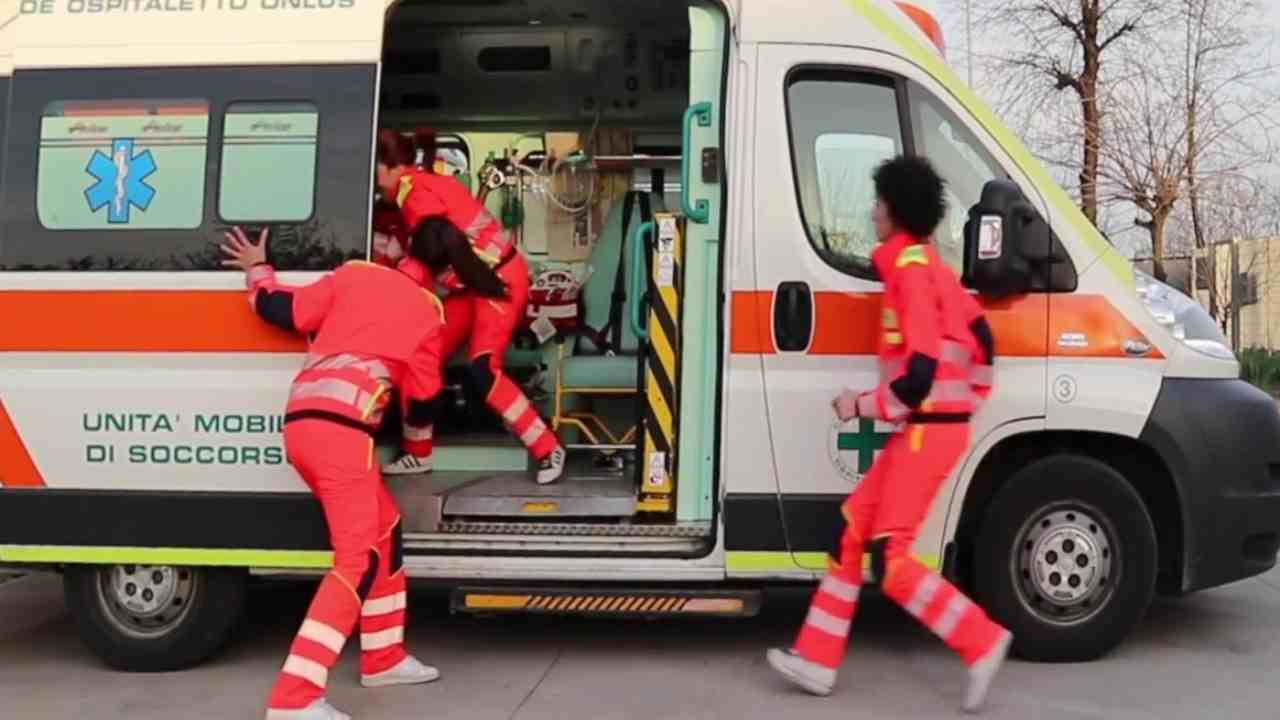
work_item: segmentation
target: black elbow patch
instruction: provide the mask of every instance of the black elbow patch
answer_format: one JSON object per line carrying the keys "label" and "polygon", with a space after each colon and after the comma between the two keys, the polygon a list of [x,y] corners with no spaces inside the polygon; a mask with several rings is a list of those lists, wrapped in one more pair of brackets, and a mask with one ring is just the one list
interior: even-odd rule
{"label": "black elbow patch", "polygon": [[970,329],[983,351],[985,360],[985,364],[990,365],[994,362],[994,337],[989,324],[984,317],[980,317],[971,322]]}
{"label": "black elbow patch", "polygon": [[289,331],[296,331],[292,306],[293,298],[292,293],[285,291],[268,291],[264,289],[259,291],[255,299],[255,310],[267,322]]}
{"label": "black elbow patch", "polygon": [[913,409],[918,407],[929,394],[932,388],[938,364],[937,360],[915,352],[909,359],[906,374],[891,383],[889,387],[902,403]]}
{"label": "black elbow patch", "polygon": [[411,399],[408,403],[406,419],[407,423],[416,427],[422,427],[433,424],[434,420],[434,410],[433,403],[430,401]]}

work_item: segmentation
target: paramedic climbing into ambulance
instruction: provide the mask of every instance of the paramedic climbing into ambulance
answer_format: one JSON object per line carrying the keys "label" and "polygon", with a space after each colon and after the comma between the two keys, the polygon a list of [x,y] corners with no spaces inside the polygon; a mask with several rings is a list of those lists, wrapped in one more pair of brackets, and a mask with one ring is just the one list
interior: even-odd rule
{"label": "paramedic climbing into ambulance", "polygon": [[[377,138],[378,187],[400,207],[410,240],[410,259],[401,263],[401,270],[429,274],[449,292],[444,302],[446,323],[442,347],[442,359],[447,359],[466,341],[470,351],[469,371],[490,407],[522,441],[538,464],[537,483],[554,483],[563,473],[567,455],[559,440],[515,382],[503,372],[503,359],[528,303],[530,280],[529,264],[500,223],[456,178],[440,175],[415,167],[416,152],[421,150],[428,159],[435,155],[435,137],[429,133],[418,133],[415,141],[386,129]],[[429,471],[434,427],[405,421],[402,456],[382,470],[387,474],[409,474]],[[484,278],[483,267],[499,280],[502,289],[479,286],[471,278]]]}
{"label": "paramedic climbing into ambulance", "polygon": [[373,435],[382,418],[393,387],[408,398],[409,414],[419,421],[429,421],[431,402],[440,390],[441,305],[437,298],[404,273],[363,262],[349,262],[307,287],[281,286],[266,259],[266,230],[255,244],[237,227],[226,236],[224,264],[245,270],[251,308],[268,323],[311,337],[306,363],[293,380],[285,412],[284,440],[287,456],[322,504],[334,553],[334,567],[322,580],[269,697],[267,720],[350,720],[325,700],[328,675],[358,621],[360,632],[362,685],[370,687],[424,683],[438,679],[439,672],[405,653],[406,575],[403,567],[401,515],[375,464]]}
{"label": "paramedic climbing into ambulance", "polygon": [[832,402],[839,419],[876,419],[899,426],[867,475],[841,507],[846,523],[839,554],[815,593],[806,619],[791,650],[772,649],[767,653],[770,664],[790,681],[819,696],[831,693],[843,657],[863,581],[864,551],[869,551],[871,571],[883,592],[938,636],[968,665],[969,685],[963,708],[976,712],[1011,643],[1013,636],[956,588],[910,555],[919,528],[940,486],[969,449],[970,417],[991,391],[994,339],[980,307],[961,285],[928,239],[946,213],[943,182],[926,159],[900,156],[881,165],[873,176],[877,200],[872,217],[881,243],[871,257],[884,286],[879,345],[881,376],[877,388],[859,393],[847,389]]}

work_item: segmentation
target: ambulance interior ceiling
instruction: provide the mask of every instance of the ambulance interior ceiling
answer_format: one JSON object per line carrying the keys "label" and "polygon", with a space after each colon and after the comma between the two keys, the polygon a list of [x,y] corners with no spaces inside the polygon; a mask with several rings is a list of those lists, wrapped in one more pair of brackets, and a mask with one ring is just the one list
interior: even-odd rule
{"label": "ambulance interior ceiling", "polygon": [[679,121],[689,102],[690,42],[689,0],[405,0],[392,11],[388,24],[383,62],[381,124],[400,128],[433,125],[457,131],[482,130],[588,129],[598,121],[599,126],[670,132],[679,131]]}

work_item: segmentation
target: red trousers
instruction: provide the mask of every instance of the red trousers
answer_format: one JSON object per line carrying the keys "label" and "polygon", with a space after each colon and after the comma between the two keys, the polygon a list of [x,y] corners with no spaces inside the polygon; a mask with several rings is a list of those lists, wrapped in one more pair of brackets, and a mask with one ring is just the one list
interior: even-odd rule
{"label": "red trousers", "polygon": [[912,424],[893,436],[866,476],[841,508],[847,521],[839,557],[817,590],[794,648],[806,659],[835,670],[842,661],[863,580],[864,553],[872,546],[872,566],[878,565],[877,554],[883,558],[883,575],[878,578],[883,593],[928,627],[969,665],[983,657],[1001,639],[1001,628],[959,590],[910,555],[920,525],[924,520],[939,488],[967,450],[969,438],[968,424]]}
{"label": "red trousers", "polygon": [[[446,360],[454,355],[465,342],[469,345],[469,356],[473,363],[487,356],[488,370],[492,377],[486,400],[490,408],[502,417],[507,425],[521,440],[535,458],[540,460],[559,447],[559,441],[515,382],[503,373],[503,358],[525,313],[529,298],[530,280],[527,262],[522,255],[517,254],[498,270],[499,277],[507,284],[509,295],[507,300],[497,300],[466,291],[451,294],[444,299],[445,325],[443,330],[441,357]],[[406,424],[404,449],[415,456],[424,457],[431,454],[433,433],[430,427],[418,428]]]}
{"label": "red trousers", "polygon": [[370,674],[386,671],[405,659],[404,640],[406,585],[401,556],[400,512],[381,479],[380,470],[373,453],[373,441],[369,434],[324,420],[310,419],[287,423],[284,433],[287,455],[322,504],[334,553],[334,566],[321,582],[268,701],[272,709],[294,709],[307,706],[324,695],[329,671],[335,664],[350,633],[360,623],[361,673]]}

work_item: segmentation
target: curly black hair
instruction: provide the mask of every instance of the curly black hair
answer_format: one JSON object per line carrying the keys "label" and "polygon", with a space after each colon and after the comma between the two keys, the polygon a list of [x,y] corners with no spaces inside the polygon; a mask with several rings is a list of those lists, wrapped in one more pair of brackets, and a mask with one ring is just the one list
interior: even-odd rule
{"label": "curly black hair", "polygon": [[886,204],[890,217],[896,225],[922,240],[930,236],[941,222],[947,211],[947,205],[944,193],[945,182],[926,158],[915,156],[899,156],[879,164],[873,176],[876,195]]}

